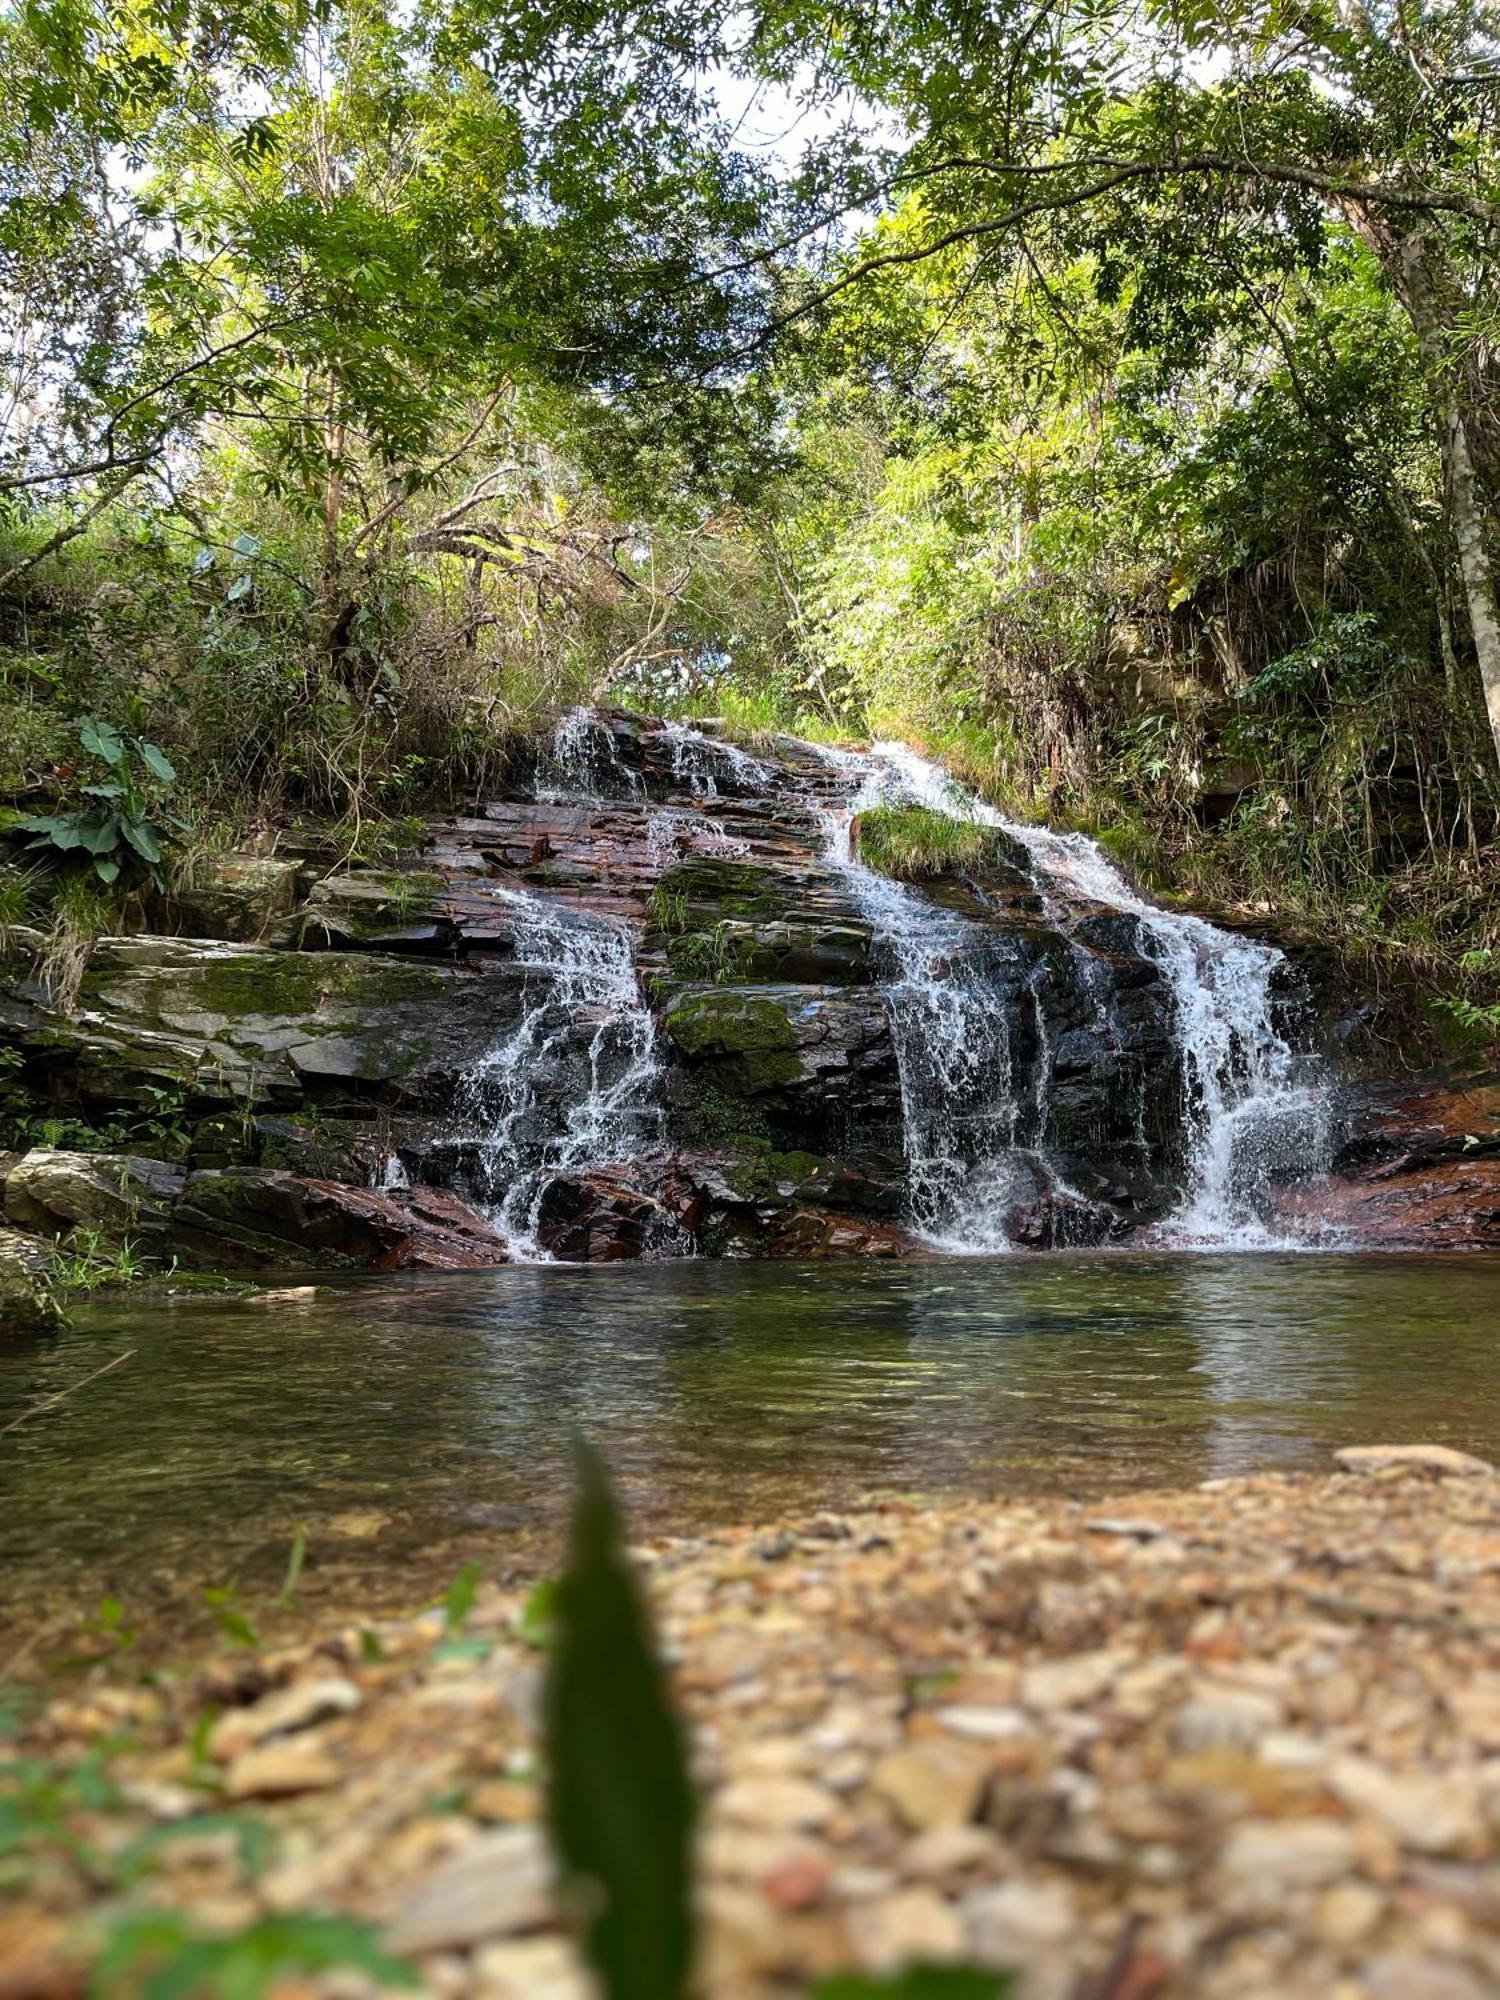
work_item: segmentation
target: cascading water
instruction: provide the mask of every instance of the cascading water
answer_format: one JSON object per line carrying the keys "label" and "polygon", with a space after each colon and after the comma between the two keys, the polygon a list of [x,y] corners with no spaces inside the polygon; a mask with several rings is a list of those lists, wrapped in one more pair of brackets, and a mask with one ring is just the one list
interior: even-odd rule
{"label": "cascading water", "polygon": [[721,784],[739,793],[761,794],[772,787],[773,775],[762,762],[735,744],[716,738],[677,720],[663,722],[660,732],[671,748],[673,774],[679,784],[711,799],[720,797]]}
{"label": "cascading water", "polygon": [[[1331,1146],[1330,1092],[1318,1061],[1296,1049],[1280,1022],[1286,962],[1274,948],[1146,902],[1088,838],[1011,823],[910,747],[890,742],[859,752],[786,741],[771,764],[684,723],[646,724],[578,709],[556,729],[537,797],[599,810],[568,821],[564,838],[634,848],[619,882],[645,884],[695,855],[766,867],[763,835],[814,926],[853,910],[866,927],[899,1082],[906,1217],[915,1232],[948,1251],[995,1251],[1023,1243],[1094,1242],[1122,1233],[1170,1246],[1267,1247],[1281,1243],[1266,1221],[1273,1187],[1321,1170]],[[649,1191],[669,1119],[663,1066],[635,964],[636,917],[586,913],[514,888],[493,891],[511,907],[514,961],[523,973],[520,1015],[463,1081],[457,1149],[516,1254],[538,1256],[546,1187],[557,1176],[652,1155],[641,1182]],[[913,803],[1004,835],[984,879],[941,899],[878,873],[860,861],[855,830],[861,813],[882,804]],[[812,820],[822,867],[799,875],[795,854]],[[816,1017],[825,989],[807,986],[797,1006]]]}
{"label": "cascading water", "polygon": [[893,795],[890,770],[859,754],[823,749],[822,758],[856,787],[845,806],[821,811],[825,860],[840,874],[871,930],[883,978],[901,1087],[903,1143],[909,1174],[908,1205],[913,1226],[941,1247],[972,1250],[1005,1248],[1004,1217],[1009,1208],[1017,1125],[1008,1022],[997,1001],[987,950],[998,942],[982,929],[858,861],[852,834],[859,813]]}
{"label": "cascading water", "polygon": [[1268,1229],[1260,1209],[1271,1180],[1302,1178],[1326,1169],[1332,1130],[1330,1090],[1319,1061],[1294,1049],[1278,1025],[1274,988],[1285,972],[1285,956],[1273,947],[1229,933],[1201,918],[1162,910],[1141,899],[1093,840],[1013,823],[969,793],[948,773],[904,745],[883,742],[872,747],[870,799],[908,799],[945,815],[998,828],[1025,849],[1050,919],[1066,931],[1090,908],[1122,913],[1135,921],[1144,954],[1156,963],[1172,997],[1174,1038],[1180,1064],[1187,1178],[1184,1199],[1159,1231],[1159,1239],[1187,1246],[1268,1247],[1285,1243]]}
{"label": "cascading water", "polygon": [[457,1143],[474,1158],[474,1194],[487,1203],[515,1255],[536,1257],[538,1206],[548,1181],[559,1173],[627,1158],[660,1138],[662,1114],[657,1097],[658,1062],[654,1021],[640,994],[629,927],[613,919],[582,915],[518,890],[495,892],[514,909],[513,960],[525,973],[521,1019],[462,1081],[459,1108],[463,1129]]}
{"label": "cascading water", "polygon": [[623,760],[607,722],[593,709],[579,706],[562,717],[552,733],[547,762],[550,768],[535,794],[540,798],[556,801],[594,801],[611,792],[628,797],[641,795],[643,788],[638,774]]}

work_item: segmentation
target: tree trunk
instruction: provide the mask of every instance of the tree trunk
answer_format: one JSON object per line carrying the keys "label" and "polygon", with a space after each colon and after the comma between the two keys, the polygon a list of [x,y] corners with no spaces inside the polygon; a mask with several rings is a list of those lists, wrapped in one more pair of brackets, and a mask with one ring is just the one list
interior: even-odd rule
{"label": "tree trunk", "polygon": [[1500,604],[1486,536],[1484,495],[1475,467],[1464,393],[1466,374],[1448,351],[1445,334],[1451,331],[1444,308],[1445,287],[1436,281],[1432,263],[1437,250],[1427,235],[1414,231],[1392,236],[1365,223],[1365,234],[1374,242],[1416,335],[1438,423],[1450,522],[1496,757],[1500,762]]}

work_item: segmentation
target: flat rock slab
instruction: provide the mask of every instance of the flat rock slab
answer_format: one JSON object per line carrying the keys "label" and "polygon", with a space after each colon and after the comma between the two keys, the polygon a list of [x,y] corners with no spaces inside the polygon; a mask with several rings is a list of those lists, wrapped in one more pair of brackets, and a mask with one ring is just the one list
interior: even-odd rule
{"label": "flat rock slab", "polygon": [[1444,1475],[1475,1476],[1493,1476],[1497,1470],[1491,1463],[1461,1451],[1435,1444],[1409,1444],[1349,1447],[1338,1450],[1334,1455],[1338,1464],[1351,1472],[1378,1473],[1393,1469],[1413,1469]]}

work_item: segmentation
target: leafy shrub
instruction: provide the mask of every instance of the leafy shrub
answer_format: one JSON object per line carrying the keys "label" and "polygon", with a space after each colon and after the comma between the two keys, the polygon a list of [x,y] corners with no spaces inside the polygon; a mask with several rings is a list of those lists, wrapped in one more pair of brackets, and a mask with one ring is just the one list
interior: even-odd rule
{"label": "leafy shrub", "polygon": [[157,818],[159,794],[176,782],[176,770],[159,746],[138,736],[127,736],[94,716],[81,721],[76,734],[85,753],[105,766],[107,777],[77,786],[72,808],[19,821],[19,830],[34,834],[33,846],[90,855],[95,875],[105,884],[115,883],[123,865],[133,857],[145,864],[157,889],[164,887],[160,870],[167,827]]}

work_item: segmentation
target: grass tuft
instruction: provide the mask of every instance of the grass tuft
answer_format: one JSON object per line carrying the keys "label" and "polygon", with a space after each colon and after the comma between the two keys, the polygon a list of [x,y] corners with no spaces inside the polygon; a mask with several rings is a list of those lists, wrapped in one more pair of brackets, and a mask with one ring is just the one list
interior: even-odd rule
{"label": "grass tuft", "polygon": [[859,857],[869,866],[897,880],[913,880],[931,877],[973,866],[985,856],[991,844],[990,830],[975,821],[956,819],[921,805],[874,806],[859,817],[856,829]]}

